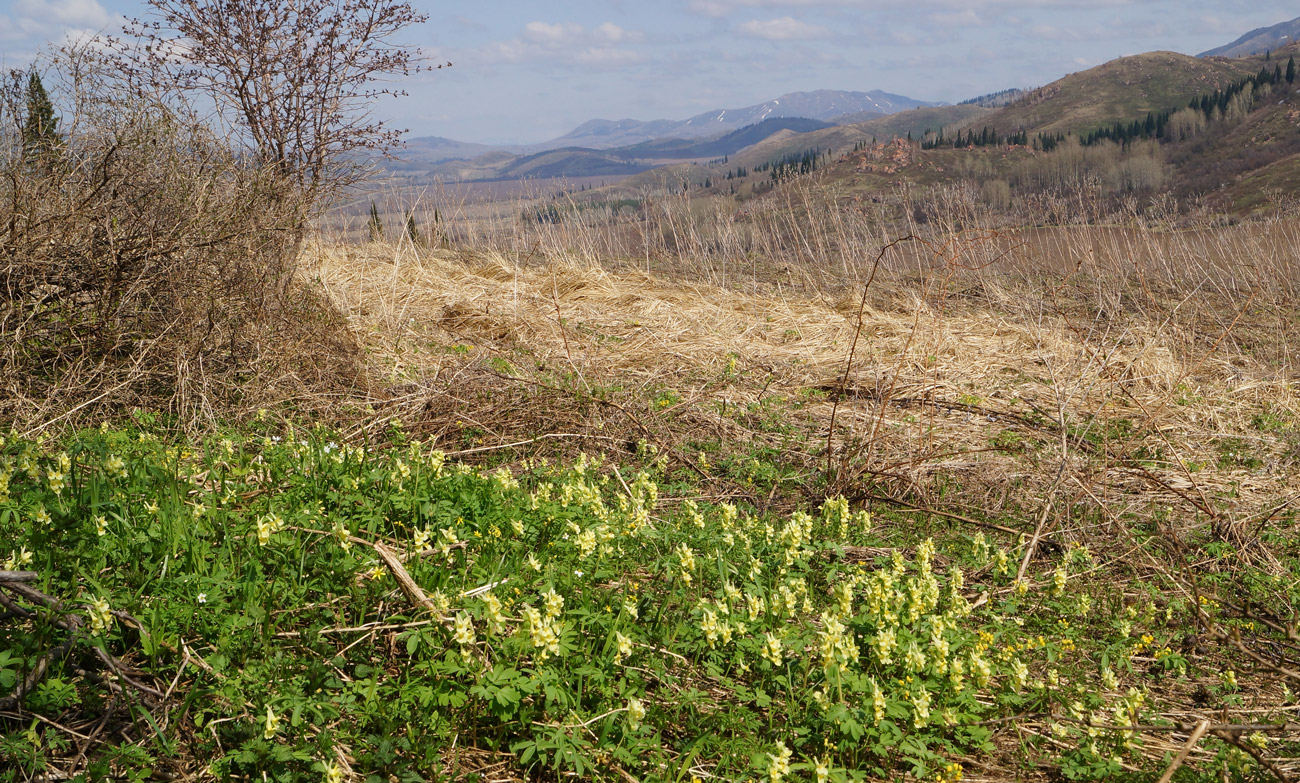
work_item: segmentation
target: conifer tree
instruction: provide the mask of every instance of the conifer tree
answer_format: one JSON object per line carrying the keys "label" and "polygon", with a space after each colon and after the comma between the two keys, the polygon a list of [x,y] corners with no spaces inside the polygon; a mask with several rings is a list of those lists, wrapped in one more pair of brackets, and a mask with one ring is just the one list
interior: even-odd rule
{"label": "conifer tree", "polygon": [[1294,56],[1291,56],[1288,61],[1285,73],[1285,77],[1288,84],[1294,83],[1296,74],[1295,61]]}
{"label": "conifer tree", "polygon": [[57,131],[58,119],[54,114],[54,108],[37,71],[30,71],[26,92],[26,114],[21,135],[24,154],[30,159],[49,156],[59,145],[61,140]]}
{"label": "conifer tree", "polygon": [[413,211],[408,211],[408,214],[405,229],[405,236],[414,244],[421,244],[421,241],[416,220]]}
{"label": "conifer tree", "polygon": [[368,224],[369,234],[371,241],[379,241],[383,239],[383,225],[375,203],[372,199],[369,222]]}

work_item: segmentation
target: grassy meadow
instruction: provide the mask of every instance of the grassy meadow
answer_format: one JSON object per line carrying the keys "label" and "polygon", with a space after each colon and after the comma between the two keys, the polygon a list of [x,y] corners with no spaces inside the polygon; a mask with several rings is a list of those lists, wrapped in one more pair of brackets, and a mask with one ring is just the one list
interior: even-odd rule
{"label": "grassy meadow", "polygon": [[722,201],[665,195],[630,208],[574,206],[549,220],[527,219],[534,202],[493,209],[440,204],[445,234],[319,240],[306,245],[296,274],[345,324],[365,376],[346,392],[237,398],[195,425],[168,409],[88,407],[13,419],[0,449],[0,780],[646,781],[1066,780],[1251,781],[1300,777],[1300,481],[1300,298],[1300,225],[1284,215],[1239,224],[1136,211],[1098,222],[1004,229],[959,189],[898,197],[907,208],[832,197],[812,185],[787,188],[735,211]]}

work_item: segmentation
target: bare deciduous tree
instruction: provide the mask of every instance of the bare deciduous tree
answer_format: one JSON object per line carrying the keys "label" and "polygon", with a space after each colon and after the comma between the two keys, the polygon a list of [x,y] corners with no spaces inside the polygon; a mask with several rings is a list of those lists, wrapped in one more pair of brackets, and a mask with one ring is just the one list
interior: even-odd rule
{"label": "bare deciduous tree", "polygon": [[373,116],[372,107],[379,96],[404,94],[387,83],[420,69],[419,52],[398,41],[399,32],[428,18],[406,2],[391,0],[147,0],[151,13],[124,26],[126,38],[114,42],[125,58],[130,79],[140,88],[184,98],[193,107],[195,95],[203,95],[202,105],[265,165],[278,169],[283,180],[301,195],[308,210],[319,206],[341,186],[356,179],[364,153],[387,150],[402,134]]}

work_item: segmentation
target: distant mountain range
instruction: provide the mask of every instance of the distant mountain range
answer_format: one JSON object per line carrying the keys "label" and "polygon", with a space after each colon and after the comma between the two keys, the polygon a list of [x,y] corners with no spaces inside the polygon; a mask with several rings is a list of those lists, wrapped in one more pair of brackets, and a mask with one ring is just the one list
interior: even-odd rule
{"label": "distant mountain range", "polygon": [[388,168],[400,170],[409,170],[449,160],[469,160],[488,153],[505,152],[524,155],[571,147],[599,150],[627,147],[663,139],[691,140],[721,137],[729,133],[770,119],[799,118],[839,124],[862,121],[916,108],[942,105],[877,90],[863,92],[818,90],[789,93],[765,102],[737,109],[716,109],[682,120],[592,119],[562,136],[537,144],[506,146],[479,145],[436,136],[410,138],[400,156],[405,163]]}
{"label": "distant mountain range", "polygon": [[768,119],[714,138],[704,139],[665,138],[620,147],[601,149],[576,146],[564,147],[523,154],[514,154],[504,150],[497,150],[466,160],[442,161],[426,168],[426,176],[447,181],[456,181],[629,175],[669,163],[693,160],[721,159],[779,134],[803,134],[832,127],[829,123],[800,117],[783,117]]}
{"label": "distant mountain range", "polygon": [[1300,39],[1300,18],[1271,26],[1252,30],[1231,43],[1202,53],[1198,57],[1222,56],[1232,58],[1264,53],[1287,45]]}
{"label": "distant mountain range", "polygon": [[643,122],[635,120],[590,120],[569,133],[539,146],[545,147],[580,146],[599,149],[625,146],[660,138],[696,139],[716,136],[770,119],[789,117],[798,117],[825,121],[844,115],[867,113],[878,116],[916,108],[939,105],[877,90],[865,92],[819,90],[789,93],[765,102],[737,109],[715,109],[680,121],[658,120]]}

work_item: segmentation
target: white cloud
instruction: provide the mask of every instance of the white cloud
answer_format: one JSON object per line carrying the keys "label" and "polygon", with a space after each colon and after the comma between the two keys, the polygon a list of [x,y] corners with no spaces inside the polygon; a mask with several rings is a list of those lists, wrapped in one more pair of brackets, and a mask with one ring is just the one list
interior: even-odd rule
{"label": "white cloud", "polygon": [[627,32],[622,28],[610,22],[605,22],[595,28],[593,32],[597,37],[601,37],[612,43],[616,43],[629,37]]}
{"label": "white cloud", "polygon": [[769,20],[751,20],[740,25],[738,29],[743,34],[753,37],[774,41],[797,40],[806,40],[825,37],[829,35],[830,31],[823,27],[806,23],[787,16]]}
{"label": "white cloud", "polygon": [[488,63],[556,62],[571,65],[613,67],[642,61],[644,56],[628,46],[644,39],[641,33],[625,29],[611,22],[605,22],[592,28],[573,22],[550,23],[541,21],[532,21],[527,23],[519,36],[510,40],[491,43],[477,51],[478,58]]}
{"label": "white cloud", "polygon": [[113,25],[121,19],[111,14],[96,0],[14,0],[7,15],[0,15],[0,40],[12,41],[41,39],[52,40],[73,30],[87,30],[100,31]]}
{"label": "white cloud", "polygon": [[553,24],[537,21],[526,23],[523,35],[524,39],[545,45],[563,45],[582,35],[585,31],[583,26],[573,22]]}
{"label": "white cloud", "polygon": [[947,26],[964,27],[982,26],[984,22],[976,12],[969,7],[961,11],[952,13],[931,13],[928,18],[934,23]]}
{"label": "white cloud", "polygon": [[111,15],[95,0],[17,0],[11,4],[12,11],[18,18],[27,18],[53,24],[93,28],[97,29],[107,25],[112,21]]}

